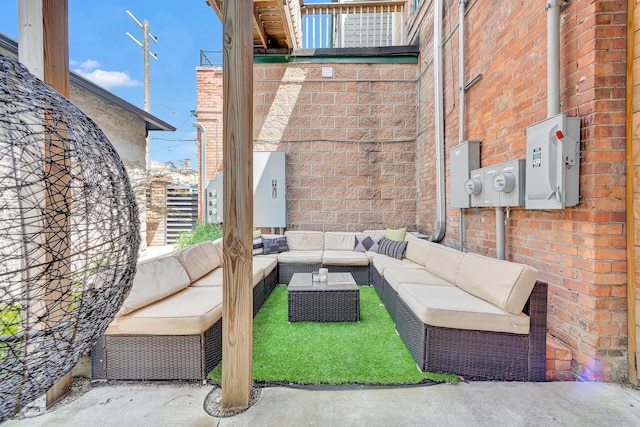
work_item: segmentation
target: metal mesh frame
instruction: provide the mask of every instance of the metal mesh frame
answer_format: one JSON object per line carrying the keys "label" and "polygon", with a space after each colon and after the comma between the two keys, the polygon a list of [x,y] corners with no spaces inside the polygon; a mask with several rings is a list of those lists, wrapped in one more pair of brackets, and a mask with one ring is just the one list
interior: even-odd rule
{"label": "metal mesh frame", "polygon": [[547,283],[537,281],[524,311],[530,316],[530,331],[528,335],[486,331],[467,330],[437,327],[426,325],[415,315],[402,299],[398,299],[397,308],[396,329],[410,351],[419,368],[424,371],[452,373],[470,378],[493,380],[544,381],[545,377],[547,297]]}
{"label": "metal mesh frame", "polygon": [[0,387],[0,422],[46,392],[86,354],[105,330],[128,294],[135,274],[140,238],[136,200],[125,168],[115,149],[96,123],[60,94],[28,72],[26,68],[13,59],[0,55],[0,225]]}

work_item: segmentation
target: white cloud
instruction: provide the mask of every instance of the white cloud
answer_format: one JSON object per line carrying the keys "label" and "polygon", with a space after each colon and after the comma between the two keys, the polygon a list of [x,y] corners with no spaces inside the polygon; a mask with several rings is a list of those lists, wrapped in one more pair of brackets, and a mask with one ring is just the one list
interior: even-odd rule
{"label": "white cloud", "polygon": [[90,67],[99,65],[98,61],[87,60],[78,68],[74,69],[75,72],[97,84],[107,89],[115,87],[133,87],[140,86],[140,82],[131,78],[128,73],[119,71],[109,71],[98,69],[92,69],[94,70],[83,68],[86,66]]}
{"label": "white cloud", "polygon": [[92,70],[98,69],[100,67],[100,63],[97,61],[90,59],[89,59],[79,65],[79,69],[80,68],[87,71]]}

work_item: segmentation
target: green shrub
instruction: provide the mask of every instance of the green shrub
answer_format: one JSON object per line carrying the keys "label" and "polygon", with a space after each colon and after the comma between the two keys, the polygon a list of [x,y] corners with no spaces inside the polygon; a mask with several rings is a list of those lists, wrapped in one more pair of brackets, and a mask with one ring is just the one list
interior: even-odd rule
{"label": "green shrub", "polygon": [[174,245],[175,249],[181,249],[206,241],[212,241],[222,237],[222,229],[220,225],[214,224],[205,224],[201,225],[198,225],[193,231],[180,233],[179,237]]}

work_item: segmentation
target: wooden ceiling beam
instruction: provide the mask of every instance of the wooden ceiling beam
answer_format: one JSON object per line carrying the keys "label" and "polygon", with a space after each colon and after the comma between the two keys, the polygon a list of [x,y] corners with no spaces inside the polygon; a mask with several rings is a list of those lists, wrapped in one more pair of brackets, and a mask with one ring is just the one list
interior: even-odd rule
{"label": "wooden ceiling beam", "polygon": [[254,3],[253,10],[253,15],[254,31],[256,31],[261,42],[263,48],[268,48],[267,44],[268,38],[266,34],[264,26],[261,19],[260,14],[257,7]]}
{"label": "wooden ceiling beam", "polygon": [[292,48],[297,47],[292,36],[293,27],[291,20],[290,11],[288,7],[288,0],[276,0],[282,21],[282,25],[285,35],[286,44],[288,48]]}

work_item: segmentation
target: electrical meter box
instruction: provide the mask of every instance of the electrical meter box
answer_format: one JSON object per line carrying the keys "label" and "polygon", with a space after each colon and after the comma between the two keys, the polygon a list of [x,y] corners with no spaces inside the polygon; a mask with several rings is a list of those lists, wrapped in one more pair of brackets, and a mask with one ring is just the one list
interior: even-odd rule
{"label": "electrical meter box", "polygon": [[470,171],[470,175],[469,179],[465,181],[465,186],[464,191],[469,195],[471,207],[479,207],[484,206],[483,194],[484,174],[484,169],[476,169]]}
{"label": "electrical meter box", "polygon": [[[272,152],[253,152],[253,189],[254,195],[253,202],[254,206],[253,223],[256,228],[260,227],[283,228],[287,226],[286,179],[286,153],[282,150]],[[223,172],[218,172],[216,180],[209,180],[207,186],[207,222],[218,224],[223,222]]]}
{"label": "electrical meter box", "polygon": [[491,207],[495,207],[500,206],[500,192],[496,191],[494,187],[494,180],[498,175],[500,171],[499,165],[494,165],[483,168],[484,173],[483,192],[483,202],[482,206]]}
{"label": "electrical meter box", "polygon": [[560,209],[577,205],[579,201],[580,134],[580,119],[568,117],[562,113],[526,128],[526,185],[525,208],[530,209]]}
{"label": "electrical meter box", "polygon": [[525,159],[521,159],[498,164],[498,172],[494,177],[492,183],[493,190],[499,193],[499,206],[507,207],[520,206],[524,205],[525,191]]}
{"label": "electrical meter box", "polygon": [[471,207],[470,198],[470,193],[466,192],[465,186],[467,181],[470,177],[470,172],[480,167],[480,149],[481,141],[464,141],[450,150],[450,158],[449,162],[450,168],[450,208],[467,208]]}
{"label": "electrical meter box", "polygon": [[222,222],[223,190],[222,186],[223,182],[223,171],[218,171],[216,180],[209,180],[207,183],[206,200],[207,222],[213,224],[221,224]]}

